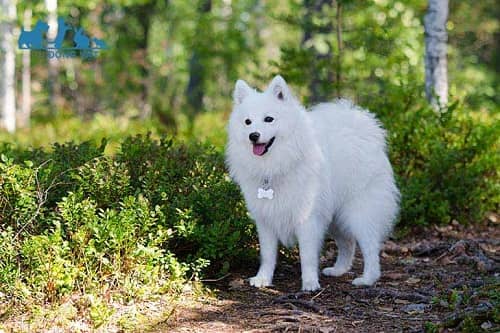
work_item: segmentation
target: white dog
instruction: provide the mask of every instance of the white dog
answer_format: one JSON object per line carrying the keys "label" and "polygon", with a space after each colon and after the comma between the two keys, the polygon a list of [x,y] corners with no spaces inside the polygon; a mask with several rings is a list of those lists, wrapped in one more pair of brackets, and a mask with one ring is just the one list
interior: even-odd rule
{"label": "white dog", "polygon": [[353,285],[372,285],[380,278],[379,254],[383,240],[391,230],[398,211],[399,193],[395,183],[391,166],[386,153],[385,132],[372,114],[345,100],[317,105],[308,112],[297,102],[282,76],[275,76],[266,91],[261,93],[251,88],[242,80],[237,80],[234,92],[234,107],[228,126],[229,138],[226,153],[231,176],[241,187],[249,211],[256,223],[260,242],[261,264],[257,275],[249,280],[252,286],[263,287],[271,285],[276,262],[278,242],[290,247],[298,240],[302,274],[302,290],[311,291],[321,288],[318,280],[319,258],[324,237],[327,233],[333,235],[338,248],[338,256],[334,266],[323,269],[323,275],[340,276],[350,270],[354,256],[356,241],[359,245],[364,259],[363,275],[353,280]]}

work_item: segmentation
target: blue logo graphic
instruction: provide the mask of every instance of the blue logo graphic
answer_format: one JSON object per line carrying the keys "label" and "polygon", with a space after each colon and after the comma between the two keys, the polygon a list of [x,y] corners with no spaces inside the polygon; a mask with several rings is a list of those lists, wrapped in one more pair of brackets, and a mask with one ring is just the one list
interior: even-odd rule
{"label": "blue logo graphic", "polygon": [[[57,58],[73,58],[79,55],[85,59],[91,59],[96,57],[100,50],[107,49],[108,47],[105,41],[101,39],[88,37],[82,28],[76,28],[65,22],[64,18],[59,17],[57,34],[54,40],[49,40],[44,38],[49,30],[49,25],[45,22],[38,20],[34,27],[31,31],[22,30],[18,42],[19,49],[39,50],[46,51],[48,59]],[[63,47],[63,43],[68,31],[73,31],[73,47]]]}

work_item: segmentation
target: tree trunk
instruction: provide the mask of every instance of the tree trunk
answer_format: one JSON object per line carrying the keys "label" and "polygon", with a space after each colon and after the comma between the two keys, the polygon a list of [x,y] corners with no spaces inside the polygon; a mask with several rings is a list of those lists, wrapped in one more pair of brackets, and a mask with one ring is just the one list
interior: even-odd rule
{"label": "tree trunk", "polygon": [[149,89],[150,85],[149,66],[147,59],[149,41],[149,37],[150,21],[152,15],[151,13],[154,7],[150,4],[145,5],[140,7],[139,11],[141,14],[138,19],[143,33],[143,38],[139,42],[139,49],[142,49],[144,52],[144,63],[140,66],[141,80],[141,92],[140,97],[142,105],[141,108],[140,117],[143,119],[150,118],[152,109],[149,100]]}
{"label": "tree trunk", "polygon": [[14,31],[14,22],[16,18],[16,5],[15,0],[0,0],[0,64],[1,68],[0,73],[0,94],[2,118],[2,126],[6,128],[11,133],[15,132],[16,126],[15,84],[15,54]]}
{"label": "tree trunk", "polygon": [[[61,96],[60,87],[58,80],[58,62],[55,56],[48,59],[48,86],[49,101],[51,108],[52,114],[57,114],[58,107],[60,104],[60,100]],[[45,0],[45,4],[48,12],[48,21],[49,29],[47,33],[47,48],[54,48],[55,46],[54,41],[57,35],[58,27],[57,15],[57,11],[58,5],[57,0]],[[49,51],[57,52],[53,49]]]}
{"label": "tree trunk", "polygon": [[343,50],[342,27],[342,3],[340,0],[336,0],[336,32],[338,52],[337,57],[336,81],[336,89],[337,97],[341,98],[342,84],[342,62]]}
{"label": "tree trunk", "polygon": [[[22,104],[21,113],[18,118],[19,122],[19,127],[29,127],[30,123],[31,111],[31,64],[30,60],[31,56],[30,50],[24,50],[22,54],[22,65],[23,63],[22,72]],[[24,12],[24,30],[27,31],[31,30],[31,25],[32,13],[31,9],[26,9]]]}
{"label": "tree trunk", "polygon": [[202,102],[204,94],[203,89],[203,73],[204,67],[201,63],[201,60],[198,52],[194,50],[189,61],[189,80],[186,93],[187,100],[190,108],[194,110],[193,114],[200,110],[202,106]]}
{"label": "tree trunk", "polygon": [[[323,37],[326,42],[328,49],[323,55],[314,47],[313,42],[317,35],[323,34],[328,35],[333,31],[333,22],[329,21],[325,26],[316,27],[315,22],[315,18],[320,17],[325,6],[332,8],[332,0],[304,0],[303,5],[306,10],[303,22],[303,38],[301,44],[302,48],[308,49],[311,53],[311,70],[310,75],[311,79],[309,85],[310,98],[309,102],[315,103],[327,100],[330,96],[331,88],[333,84],[333,71],[330,63],[332,59],[332,46],[327,37]],[[324,71],[321,69],[327,69]]]}
{"label": "tree trunk", "polygon": [[[189,106],[188,115],[191,123],[194,118],[195,114],[200,111],[203,105],[205,73],[205,67],[202,61],[201,55],[202,51],[200,48],[195,46],[193,49],[191,57],[189,61],[189,81],[186,90],[186,95],[188,106]],[[201,0],[199,4],[198,11],[200,15],[200,21],[203,22],[203,16],[211,12],[212,4],[211,0]],[[199,24],[196,29],[197,33],[201,27]]]}
{"label": "tree trunk", "polygon": [[447,36],[446,25],[449,9],[448,4],[448,0],[429,0],[427,12],[424,19],[425,39],[425,91],[427,99],[433,106],[434,108],[438,109],[448,103],[448,89],[447,66]]}

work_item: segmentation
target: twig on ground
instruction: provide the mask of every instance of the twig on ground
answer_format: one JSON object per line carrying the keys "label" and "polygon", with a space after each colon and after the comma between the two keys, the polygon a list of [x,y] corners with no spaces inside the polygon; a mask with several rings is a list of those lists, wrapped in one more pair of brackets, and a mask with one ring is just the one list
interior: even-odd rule
{"label": "twig on ground", "polygon": [[311,301],[313,301],[323,293],[328,287],[326,287],[321,290],[321,291],[311,298]]}
{"label": "twig on ground", "polygon": [[332,316],[333,314],[329,310],[325,309],[318,305],[312,300],[303,300],[298,298],[297,294],[301,295],[304,293],[299,293],[295,294],[289,294],[274,298],[273,301],[274,304],[288,304],[297,305],[307,309],[313,310],[314,312],[328,316]]}
{"label": "twig on ground", "polygon": [[219,278],[215,279],[205,279],[199,280],[202,282],[207,283],[211,283],[218,282],[230,276],[231,274],[232,273],[227,273],[227,274]]}

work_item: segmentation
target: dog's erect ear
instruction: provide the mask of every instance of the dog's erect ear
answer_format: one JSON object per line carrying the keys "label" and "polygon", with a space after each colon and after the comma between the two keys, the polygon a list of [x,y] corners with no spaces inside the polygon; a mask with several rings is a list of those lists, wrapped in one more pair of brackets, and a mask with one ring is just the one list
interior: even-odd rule
{"label": "dog's erect ear", "polygon": [[287,84],[283,77],[279,75],[278,75],[273,78],[267,89],[267,91],[271,93],[278,99],[282,101],[287,101],[290,96],[291,93]]}
{"label": "dog's erect ear", "polygon": [[244,81],[240,79],[236,82],[233,94],[233,99],[235,104],[238,105],[242,103],[247,96],[251,93],[253,89]]}

